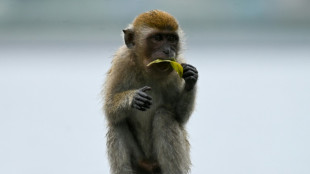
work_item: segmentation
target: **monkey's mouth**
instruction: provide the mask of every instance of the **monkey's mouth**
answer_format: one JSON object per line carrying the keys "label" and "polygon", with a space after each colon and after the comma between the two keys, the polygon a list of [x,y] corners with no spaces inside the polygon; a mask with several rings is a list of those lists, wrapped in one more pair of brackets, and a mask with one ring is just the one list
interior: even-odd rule
{"label": "monkey's mouth", "polygon": [[162,63],[158,63],[153,66],[156,66],[156,69],[162,72],[167,72],[172,70],[171,64],[168,62],[160,62]]}

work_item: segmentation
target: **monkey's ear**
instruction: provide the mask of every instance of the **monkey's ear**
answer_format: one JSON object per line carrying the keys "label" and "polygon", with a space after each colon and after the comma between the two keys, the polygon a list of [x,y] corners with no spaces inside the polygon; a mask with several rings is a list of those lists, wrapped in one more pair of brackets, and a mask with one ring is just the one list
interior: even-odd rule
{"label": "monkey's ear", "polygon": [[135,45],[134,40],[134,33],[132,29],[125,29],[124,31],[123,29],[125,43],[128,48],[131,48]]}

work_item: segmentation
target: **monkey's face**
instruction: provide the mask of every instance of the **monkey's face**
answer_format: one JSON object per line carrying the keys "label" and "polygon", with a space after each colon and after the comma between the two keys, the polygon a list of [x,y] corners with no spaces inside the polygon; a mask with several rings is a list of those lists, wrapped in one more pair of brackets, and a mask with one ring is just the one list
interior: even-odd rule
{"label": "monkey's face", "polygon": [[[156,31],[158,32],[153,32],[146,37],[145,44],[146,48],[145,49],[145,56],[146,58],[145,63],[147,64],[157,59],[166,60],[174,60],[176,57],[178,52],[179,42],[179,38],[176,32],[166,31]],[[161,62],[163,63],[158,63],[148,67],[152,70],[166,73],[170,73],[173,70],[169,62]]]}

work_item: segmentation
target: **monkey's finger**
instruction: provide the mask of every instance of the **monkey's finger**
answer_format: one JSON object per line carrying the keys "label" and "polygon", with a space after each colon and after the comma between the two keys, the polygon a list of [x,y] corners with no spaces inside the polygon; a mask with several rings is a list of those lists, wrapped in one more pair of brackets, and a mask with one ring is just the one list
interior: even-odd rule
{"label": "monkey's finger", "polygon": [[135,100],[140,101],[149,105],[151,105],[152,104],[151,99],[146,98],[139,96],[135,97]]}
{"label": "monkey's finger", "polygon": [[145,104],[143,106],[149,107],[153,104],[152,103],[151,101],[147,101],[143,103]]}
{"label": "monkey's finger", "polygon": [[187,66],[192,68],[196,69],[194,66],[190,64],[186,64]]}
{"label": "monkey's finger", "polygon": [[192,76],[188,77],[183,79],[187,82],[185,83],[195,84],[197,82],[197,78]]}
{"label": "monkey's finger", "polygon": [[146,105],[142,106],[142,107],[146,109],[150,109],[150,105]]}
{"label": "monkey's finger", "polygon": [[183,74],[183,77],[185,77],[197,74],[198,73],[193,72],[195,71],[189,70],[187,72],[186,70]]}
{"label": "monkey's finger", "polygon": [[197,80],[199,78],[197,76],[193,75],[192,76],[188,76],[184,78],[185,81],[190,80]]}
{"label": "monkey's finger", "polygon": [[151,87],[147,86],[143,86],[145,87],[141,88],[141,91],[145,92],[151,90]]}
{"label": "monkey's finger", "polygon": [[198,73],[197,69],[193,66],[192,65],[183,63],[184,64],[181,64],[184,70],[184,71],[191,70],[197,73]]}
{"label": "monkey's finger", "polygon": [[189,74],[191,75],[187,75],[183,76],[183,79],[186,81],[190,79],[193,79],[198,80],[198,75],[196,74]]}
{"label": "monkey's finger", "polygon": [[132,107],[137,109],[140,110],[142,108],[140,106],[134,103],[132,106]]}
{"label": "monkey's finger", "polygon": [[185,67],[184,70],[185,71],[189,71],[190,70],[196,73],[198,73],[197,69],[194,67],[190,65],[189,65]]}
{"label": "monkey's finger", "polygon": [[132,107],[137,109],[141,111],[145,111],[147,108],[148,110],[148,108],[140,106],[136,104],[133,104]]}
{"label": "monkey's finger", "polygon": [[144,102],[151,102],[152,98],[149,96],[144,96],[138,95],[133,98],[136,100],[138,100]]}
{"label": "monkey's finger", "polygon": [[151,102],[149,101],[142,101],[136,100],[135,103],[136,104],[141,107],[148,107],[149,108],[151,104]]}
{"label": "monkey's finger", "polygon": [[191,76],[184,78],[184,79],[186,83],[195,84],[197,82],[197,78],[193,76]]}
{"label": "monkey's finger", "polygon": [[181,63],[182,66],[185,70],[189,65],[190,64],[182,63]]}
{"label": "monkey's finger", "polygon": [[183,77],[183,78],[187,78],[188,77],[193,76],[197,78],[198,78],[198,74],[190,70],[191,71],[188,71],[184,72]]}
{"label": "monkey's finger", "polygon": [[146,111],[148,108],[141,106],[139,110],[144,111]]}
{"label": "monkey's finger", "polygon": [[138,94],[139,96],[148,100],[152,100],[152,97],[151,97],[145,93],[143,92],[139,92]]}
{"label": "monkey's finger", "polygon": [[134,103],[139,106],[143,106],[145,103],[142,101],[136,100]]}

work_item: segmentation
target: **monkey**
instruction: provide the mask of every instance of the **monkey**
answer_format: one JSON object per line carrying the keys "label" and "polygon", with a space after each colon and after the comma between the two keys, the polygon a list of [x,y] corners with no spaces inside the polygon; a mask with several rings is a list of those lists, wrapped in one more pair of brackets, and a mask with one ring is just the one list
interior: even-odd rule
{"label": "monkey", "polygon": [[[175,18],[167,12],[159,10],[151,10],[137,16],[129,26],[123,30],[124,42],[126,43],[118,49],[112,60],[111,67],[107,72],[103,90],[103,94],[104,104],[103,108],[107,123],[107,153],[110,165],[110,170],[112,174],[186,174],[190,172],[191,161],[190,158],[190,145],[188,139],[188,134],[185,127],[194,109],[196,93],[197,89],[196,84],[198,80],[198,71],[194,66],[186,63],[182,53],[184,41],[184,34]],[[146,66],[155,59],[174,60],[182,65],[183,69],[182,78],[174,71],[169,62],[158,63]]]}

